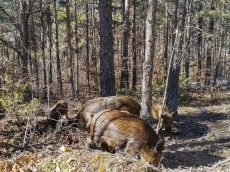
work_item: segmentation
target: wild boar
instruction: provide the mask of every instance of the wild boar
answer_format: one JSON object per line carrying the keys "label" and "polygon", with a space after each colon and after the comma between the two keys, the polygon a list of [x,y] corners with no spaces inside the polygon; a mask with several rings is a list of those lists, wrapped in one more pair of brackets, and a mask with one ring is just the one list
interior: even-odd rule
{"label": "wild boar", "polygon": [[77,113],[75,117],[76,122],[81,126],[88,128],[90,123],[91,114],[94,114],[106,109],[113,109],[123,111],[127,111],[131,113],[139,116],[140,114],[141,107],[138,102],[137,102],[133,99],[127,96],[111,96],[107,97],[100,97],[87,101],[81,108]]}
{"label": "wild boar", "polygon": [[162,152],[164,148],[164,139],[160,139],[152,127],[145,121],[139,117],[131,114],[127,112],[116,110],[104,110],[92,116],[90,124],[90,133],[87,139],[87,143],[88,147],[93,149],[97,148],[111,152],[114,152],[117,148],[122,150],[130,157],[135,157],[136,155],[140,155],[142,161],[146,162],[146,161],[153,165],[158,165],[162,156]]}
{"label": "wild boar", "polygon": [[67,120],[68,118],[68,114],[67,116],[68,108],[68,104],[67,102],[63,100],[59,100],[51,109],[50,114],[49,112],[48,125],[51,125],[52,128],[55,128],[58,121],[63,115],[66,115]]}
{"label": "wild boar", "polygon": [[[164,113],[162,114],[162,104],[160,102],[154,101],[152,102],[152,116],[153,116],[153,118],[155,118],[155,119],[159,120],[160,117],[160,115],[162,119],[161,119],[161,122],[160,122],[160,128],[162,130],[164,128],[166,132],[170,133],[172,131],[173,123],[175,117],[175,112],[171,112],[167,106],[164,107]],[[161,116],[161,114],[163,115]]]}

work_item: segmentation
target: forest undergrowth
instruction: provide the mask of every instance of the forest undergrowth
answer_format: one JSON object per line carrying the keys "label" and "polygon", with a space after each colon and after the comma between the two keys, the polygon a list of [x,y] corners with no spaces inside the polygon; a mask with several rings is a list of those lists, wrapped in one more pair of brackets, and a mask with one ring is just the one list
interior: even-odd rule
{"label": "forest undergrowth", "polygon": [[[101,172],[106,171],[225,171],[227,172],[230,168],[230,91],[224,92],[219,92],[212,96],[206,96],[199,93],[194,94],[195,98],[186,105],[179,107],[179,116],[175,125],[175,134],[172,139],[166,138],[165,150],[159,167],[154,167],[137,159],[131,159],[127,157],[120,152],[113,154],[97,150],[89,150],[86,146],[86,139],[88,131],[68,125],[66,118],[61,121],[55,130],[47,127],[46,115],[48,114],[48,109],[43,115],[37,116],[28,111],[21,111],[16,114],[12,113],[1,115],[0,124],[0,171],[42,171],[97,171]],[[82,103],[71,100],[69,104],[71,108],[69,112],[70,116],[73,115]],[[155,123],[154,128],[157,128]]]}

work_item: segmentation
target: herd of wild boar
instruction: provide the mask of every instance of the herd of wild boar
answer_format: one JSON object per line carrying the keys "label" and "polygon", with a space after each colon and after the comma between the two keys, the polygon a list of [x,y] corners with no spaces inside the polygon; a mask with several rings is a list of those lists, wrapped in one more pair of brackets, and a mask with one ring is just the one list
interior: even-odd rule
{"label": "herd of wild boar", "polygon": [[[85,103],[77,113],[74,118],[74,122],[77,126],[89,129],[89,133],[87,139],[87,144],[90,149],[99,149],[114,153],[118,150],[121,150],[130,157],[140,157],[142,161],[147,162],[153,165],[157,166],[160,161],[164,147],[164,139],[157,135],[157,134],[149,123],[140,117],[140,113],[141,107],[139,103],[133,99],[127,96],[112,96],[108,97],[101,97],[90,100]],[[174,113],[171,113],[169,109],[165,106],[162,114],[162,105],[158,102],[152,102],[152,117],[158,120],[161,115],[160,130],[165,130],[166,133],[171,133],[174,119]],[[67,119],[68,105],[66,101],[60,100],[52,107],[48,120],[48,123],[53,129],[62,115],[66,115]]]}

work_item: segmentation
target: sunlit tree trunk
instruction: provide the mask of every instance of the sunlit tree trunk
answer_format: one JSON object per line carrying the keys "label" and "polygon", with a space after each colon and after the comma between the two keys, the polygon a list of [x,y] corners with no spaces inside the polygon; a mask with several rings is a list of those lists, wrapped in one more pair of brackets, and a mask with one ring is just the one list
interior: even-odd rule
{"label": "sunlit tree trunk", "polygon": [[145,57],[143,65],[143,70],[142,89],[142,104],[141,115],[142,117],[146,117],[150,116],[151,112],[152,98],[152,83],[153,63],[154,56],[155,42],[155,29],[156,19],[157,1],[155,0],[148,0],[148,8],[146,20],[146,27],[145,46]]}
{"label": "sunlit tree trunk", "polygon": [[90,64],[92,67],[92,73],[93,81],[94,85],[98,85],[98,80],[97,63],[97,36],[96,32],[97,26],[97,19],[95,15],[97,13],[95,13],[96,11],[94,5],[91,9],[92,26],[92,45],[91,64]]}

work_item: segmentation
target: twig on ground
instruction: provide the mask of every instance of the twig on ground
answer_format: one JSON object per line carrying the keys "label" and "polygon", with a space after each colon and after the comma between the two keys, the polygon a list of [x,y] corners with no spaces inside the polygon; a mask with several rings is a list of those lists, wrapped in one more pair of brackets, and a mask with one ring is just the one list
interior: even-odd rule
{"label": "twig on ground", "polygon": [[27,134],[29,122],[30,119],[28,115],[28,117],[26,126],[26,130],[24,135],[22,147],[26,146],[25,145]]}
{"label": "twig on ground", "polygon": [[217,163],[211,167],[209,168],[213,169],[220,165],[229,161],[230,161],[230,158],[227,159]]}

